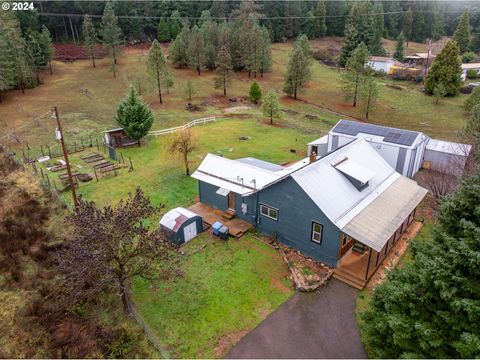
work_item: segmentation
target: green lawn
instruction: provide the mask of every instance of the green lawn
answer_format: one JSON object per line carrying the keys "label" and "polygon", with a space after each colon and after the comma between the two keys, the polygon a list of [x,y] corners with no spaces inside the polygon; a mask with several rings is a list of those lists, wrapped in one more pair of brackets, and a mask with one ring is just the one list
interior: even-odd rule
{"label": "green lawn", "polygon": [[[185,176],[182,163],[175,157],[168,153],[168,146],[171,140],[170,135],[156,138],[149,137],[146,144],[140,148],[135,146],[130,148],[120,150],[126,158],[131,157],[135,171],[129,172],[125,169],[119,171],[119,175],[103,178],[98,182],[94,180],[88,183],[81,183],[79,191],[86,199],[94,201],[101,205],[117,201],[140,186],[155,204],[162,203],[168,208],[191,205],[198,194],[197,183],[195,179]],[[208,152],[234,159],[250,156],[280,164],[306,157],[306,144],[324,133],[305,134],[295,129],[286,129],[273,126],[254,120],[221,120],[217,122],[196,127],[191,130],[195,140],[196,146],[190,157],[190,168],[193,172]],[[73,169],[78,169],[77,165],[84,167],[88,164],[78,158],[84,153],[79,153],[72,156]],[[239,140],[239,136],[248,136],[249,140]],[[298,153],[291,153],[290,149],[295,149]],[[65,195],[66,199],[70,202],[70,197]]]}
{"label": "green lawn", "polygon": [[226,242],[211,238],[205,233],[186,244],[182,249],[187,254],[182,257],[181,266],[185,276],[178,279],[152,284],[149,280],[137,279],[133,286],[134,299],[147,323],[158,335],[173,357],[202,358],[221,357],[245,333],[253,328],[294,293],[291,283],[287,278],[288,268],[276,250],[256,239],[250,232],[239,240],[230,239]]}

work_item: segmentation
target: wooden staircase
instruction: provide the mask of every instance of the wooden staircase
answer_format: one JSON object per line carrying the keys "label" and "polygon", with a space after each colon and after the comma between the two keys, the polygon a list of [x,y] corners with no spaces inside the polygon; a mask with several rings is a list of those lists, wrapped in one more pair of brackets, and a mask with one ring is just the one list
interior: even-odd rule
{"label": "wooden staircase", "polygon": [[234,218],[235,216],[235,211],[231,209],[229,209],[223,213],[222,216],[225,220],[230,220]]}
{"label": "wooden staircase", "polygon": [[351,286],[361,290],[366,286],[367,281],[363,279],[361,279],[353,275],[338,268],[336,268],[333,273],[333,277],[341,281],[346,283]]}

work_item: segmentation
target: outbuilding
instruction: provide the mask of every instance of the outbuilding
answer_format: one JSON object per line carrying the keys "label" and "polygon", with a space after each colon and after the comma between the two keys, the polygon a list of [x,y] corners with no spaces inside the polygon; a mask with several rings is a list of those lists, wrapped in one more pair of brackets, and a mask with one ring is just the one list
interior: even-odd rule
{"label": "outbuilding", "polygon": [[426,147],[424,157],[424,167],[440,172],[450,174],[457,176],[461,176],[471,150],[471,145],[451,142],[434,139],[430,139]]}
{"label": "outbuilding", "polygon": [[138,141],[130,138],[124,130],[123,128],[117,128],[104,131],[104,140],[105,144],[113,148],[134,145],[138,144]]}
{"label": "outbuilding", "polygon": [[389,74],[390,72],[390,68],[393,66],[401,66],[402,64],[393,58],[389,57],[373,56],[371,56],[366,64],[366,66],[376,71],[385,72],[383,73]]}
{"label": "outbuilding", "polygon": [[203,231],[203,220],[201,216],[187,209],[180,207],[178,207],[167,212],[160,221],[161,228],[166,232],[171,241],[177,244],[183,244],[191,240]]}
{"label": "outbuilding", "polygon": [[462,71],[461,79],[464,81],[467,79],[467,72],[470,71],[475,71],[478,77],[479,74],[480,76],[480,63],[467,63],[461,65]]}

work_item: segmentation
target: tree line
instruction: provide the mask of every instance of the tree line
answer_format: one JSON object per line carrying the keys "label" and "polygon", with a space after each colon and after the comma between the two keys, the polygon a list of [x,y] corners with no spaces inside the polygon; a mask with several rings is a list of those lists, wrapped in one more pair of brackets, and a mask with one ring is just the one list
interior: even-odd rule
{"label": "tree line", "polygon": [[[480,7],[474,1],[448,2],[423,1],[412,2],[394,0],[388,1],[268,1],[259,3],[260,24],[267,28],[272,41],[276,42],[294,38],[301,34],[305,34],[310,38],[325,36],[343,36],[348,23],[348,16],[355,4],[371,8],[373,20],[378,23],[379,34],[385,38],[396,39],[402,30],[407,40],[422,42],[429,38],[436,40],[444,35],[452,36],[466,6],[471,9],[470,24],[475,33],[480,33]],[[180,31],[180,18],[189,18],[195,24],[200,21],[201,13],[207,9],[216,21],[233,20],[242,2],[234,1],[175,2],[171,1],[147,2],[128,2],[116,1],[112,3],[117,15],[134,17],[120,19],[119,24],[126,39],[144,40],[157,38],[161,41],[172,41]],[[23,31],[30,27],[37,31],[41,25],[46,25],[53,34],[55,41],[69,41],[80,42],[81,17],[74,14],[87,14],[99,16],[103,13],[104,3],[92,1],[51,1],[47,2],[35,2],[36,12],[17,12]],[[40,15],[46,13],[73,14],[62,16]]]}
{"label": "tree line", "polygon": [[49,30],[43,25],[38,31],[30,29],[22,34],[18,20],[14,17],[12,12],[2,11],[0,14],[0,103],[2,100],[3,93],[12,89],[19,88],[24,92],[26,88],[34,87],[41,83],[40,73],[48,69],[52,74],[51,62],[54,52],[52,41]]}

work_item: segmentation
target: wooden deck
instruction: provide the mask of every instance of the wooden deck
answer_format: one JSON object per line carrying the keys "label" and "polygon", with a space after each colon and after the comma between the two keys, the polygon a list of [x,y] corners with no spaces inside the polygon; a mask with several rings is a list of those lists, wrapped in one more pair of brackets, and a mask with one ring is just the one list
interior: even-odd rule
{"label": "wooden deck", "polygon": [[203,217],[203,222],[210,226],[215,222],[219,221],[229,229],[229,233],[234,237],[239,238],[244,235],[247,231],[253,227],[253,225],[239,218],[235,217],[228,219],[228,214],[226,216],[224,211],[218,210],[220,209],[215,209],[207,205],[200,202],[197,203],[189,207],[188,209],[195,213]]}

